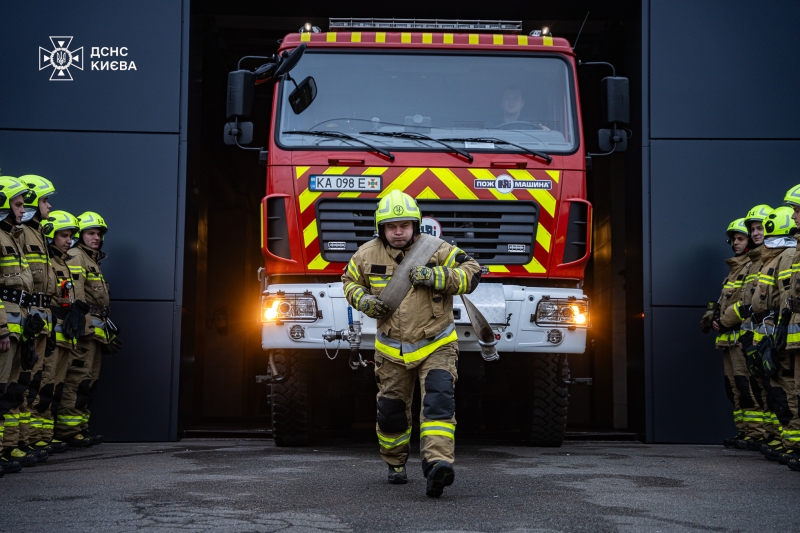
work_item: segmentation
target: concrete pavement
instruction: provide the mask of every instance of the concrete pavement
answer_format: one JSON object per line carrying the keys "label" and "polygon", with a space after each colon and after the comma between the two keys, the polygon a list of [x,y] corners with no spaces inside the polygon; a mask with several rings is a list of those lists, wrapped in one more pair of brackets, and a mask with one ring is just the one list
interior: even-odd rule
{"label": "concrete pavement", "polygon": [[280,532],[421,531],[478,532],[623,531],[681,532],[700,531],[797,531],[800,475],[753,452],[725,450],[720,446],[673,446],[626,443],[569,443],[559,449],[537,449],[497,444],[458,443],[455,482],[438,501],[424,496],[425,483],[416,453],[409,465],[409,483],[403,487],[385,484],[386,471],[374,445],[347,443],[300,449],[276,448],[271,441],[243,440],[185,440],[178,443],[146,444],[108,444],[54,456],[49,462],[0,478],[0,530],[12,533],[78,531],[82,533],[143,531]]}

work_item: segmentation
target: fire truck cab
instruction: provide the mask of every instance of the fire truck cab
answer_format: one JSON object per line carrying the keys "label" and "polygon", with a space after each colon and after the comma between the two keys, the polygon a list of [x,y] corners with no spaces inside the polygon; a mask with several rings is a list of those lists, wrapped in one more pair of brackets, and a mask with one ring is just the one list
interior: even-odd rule
{"label": "fire truck cab", "polygon": [[[340,348],[346,351],[353,318],[360,323],[360,351],[367,356],[374,349],[375,321],[348,307],[339,277],[356,248],[375,237],[374,213],[378,199],[396,189],[416,197],[423,215],[422,230],[457,245],[483,266],[482,284],[470,297],[492,326],[501,360],[480,364],[508,366],[519,386],[520,430],[527,445],[558,446],[564,439],[570,382],[567,355],[584,353],[590,319],[589,300],[582,290],[583,271],[590,255],[592,209],[586,194],[586,150],[581,120],[576,59],[567,40],[540,33],[524,34],[519,22],[332,19],[329,33],[308,25],[283,39],[278,56],[255,71],[239,70],[229,76],[227,143],[246,144],[254,126],[246,122],[253,86],[267,79],[275,82],[269,146],[260,152],[266,159],[266,195],[262,201],[262,346],[270,358],[271,375],[260,378],[270,383],[274,437],[277,445],[303,445],[309,441],[308,373],[312,365],[336,364],[323,360]],[[459,298],[454,299],[454,315],[461,357],[479,358],[478,341]],[[603,83],[612,110],[627,94]],[[609,141],[617,149],[616,122]],[[334,342],[331,331],[342,333]]]}

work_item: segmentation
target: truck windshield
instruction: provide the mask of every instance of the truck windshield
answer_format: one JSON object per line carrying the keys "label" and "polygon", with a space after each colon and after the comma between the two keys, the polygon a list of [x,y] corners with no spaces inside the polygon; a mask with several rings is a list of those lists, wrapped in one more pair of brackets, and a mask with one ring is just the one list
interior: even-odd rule
{"label": "truck windshield", "polygon": [[446,150],[440,144],[420,138],[368,135],[377,132],[417,132],[469,150],[507,152],[521,151],[511,144],[474,141],[492,138],[518,145],[528,150],[553,153],[569,153],[577,148],[573,83],[568,63],[561,58],[544,56],[448,53],[329,52],[308,50],[291,75],[297,80],[313,75],[319,93],[309,108],[297,116],[288,104],[288,96],[294,86],[287,79],[283,82],[277,140],[285,148],[296,149],[308,147],[363,150],[365,146],[350,139],[286,133],[293,131],[321,131],[346,133],[387,149],[412,150]]}

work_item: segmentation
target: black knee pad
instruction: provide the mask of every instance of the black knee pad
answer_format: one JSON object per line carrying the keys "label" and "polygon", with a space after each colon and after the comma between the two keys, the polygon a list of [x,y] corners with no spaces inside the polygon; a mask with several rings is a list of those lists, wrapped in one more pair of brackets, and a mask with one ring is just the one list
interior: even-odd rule
{"label": "black knee pad", "polygon": [[750,383],[748,377],[744,376],[735,376],[735,384],[740,393],[739,402],[740,407],[746,409],[755,407],[755,402],[751,394],[750,387]]}
{"label": "black knee pad", "polygon": [[726,396],[733,405],[734,403],[734,396],[732,386],[727,376],[723,376],[725,392]]}
{"label": "black knee pad", "polygon": [[54,390],[54,384],[50,383],[41,388],[39,392],[39,401],[35,408],[36,411],[41,414],[45,412],[51,404],[53,398]]}
{"label": "black knee pad", "polygon": [[765,407],[762,395],[763,394],[763,390],[759,381],[756,377],[751,376],[749,379],[751,389],[757,403],[760,408],[764,409]]}
{"label": "black knee pad", "polygon": [[425,381],[425,395],[423,403],[423,416],[429,420],[446,420],[452,418],[455,413],[455,407],[453,377],[448,371],[440,369],[435,369],[428,372]]}
{"label": "black knee pad", "polygon": [[775,406],[774,411],[781,424],[785,426],[790,422],[793,417],[788,402],[788,398],[782,387],[774,387],[772,388],[775,401]]}
{"label": "black knee pad", "polygon": [[80,382],[77,388],[76,395],[76,400],[75,407],[79,409],[86,407],[89,401],[91,393],[90,392],[90,388],[91,380],[87,379]]}
{"label": "black knee pad", "polygon": [[411,424],[406,415],[406,404],[403,400],[390,398],[380,397],[377,402],[377,422],[381,431],[387,433],[394,433],[405,432]]}

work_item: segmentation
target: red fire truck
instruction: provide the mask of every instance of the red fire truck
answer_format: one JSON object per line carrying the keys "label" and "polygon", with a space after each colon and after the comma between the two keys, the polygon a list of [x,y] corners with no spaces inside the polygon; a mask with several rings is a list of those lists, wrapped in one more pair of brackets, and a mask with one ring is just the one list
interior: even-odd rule
{"label": "red fire truck", "polygon": [[[500,360],[483,363],[477,340],[461,302],[455,301],[454,314],[462,360],[504,367],[520,385],[519,422],[525,444],[557,447],[564,440],[570,383],[567,355],[584,353],[590,320],[588,299],[582,292],[583,271],[590,255],[592,207],[586,198],[587,153],[582,126],[575,54],[567,41],[540,30],[524,34],[520,22],[416,20],[331,19],[328,33],[309,25],[283,38],[278,54],[253,71],[241,69],[229,75],[227,144],[251,143],[253,124],[248,122],[254,86],[271,79],[275,84],[268,149],[258,149],[266,163],[266,194],[262,202],[262,346],[270,358],[271,375],[260,377],[270,383],[274,437],[277,445],[303,445],[309,441],[308,373],[313,366],[331,364],[323,358],[352,343],[366,355],[372,352],[376,321],[348,308],[339,277],[357,247],[374,238],[376,200],[396,189],[417,198],[423,215],[421,230],[456,244],[483,265],[482,282],[470,297],[493,327]],[[605,118],[613,128],[601,131],[601,144],[611,151],[624,149],[625,133],[616,126],[627,121],[627,79],[613,76],[603,80]],[[352,316],[360,327],[358,338],[353,335]]]}

